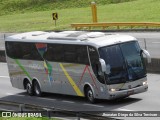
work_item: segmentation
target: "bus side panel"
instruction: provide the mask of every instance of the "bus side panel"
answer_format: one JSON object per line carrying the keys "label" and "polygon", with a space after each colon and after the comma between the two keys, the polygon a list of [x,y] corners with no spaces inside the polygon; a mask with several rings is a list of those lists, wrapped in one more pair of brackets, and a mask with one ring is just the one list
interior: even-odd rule
{"label": "bus side panel", "polygon": [[46,80],[47,84],[46,89],[50,90],[47,92],[54,93],[62,93],[62,84],[60,79],[59,78],[59,63],[55,62],[48,62],[48,73],[49,71],[48,75],[45,70],[45,75],[47,79]]}
{"label": "bus side panel", "polygon": [[[59,83],[59,77],[57,65],[56,63],[51,63],[44,61],[25,60],[20,60],[19,63],[23,67],[23,71],[24,69],[26,74],[27,72],[27,76],[30,80],[32,84],[32,80],[37,80],[40,85],[41,91],[43,92],[60,93],[60,90],[56,89],[61,87],[61,85],[60,84],[56,84],[57,82]],[[21,83],[22,85],[24,84],[22,83]]]}
{"label": "bus side panel", "polygon": [[65,94],[79,96],[83,96],[83,88],[82,90],[79,86],[80,76],[82,74],[84,65],[77,64],[65,63],[60,63],[59,66],[59,73],[60,79],[62,82],[62,92],[63,90],[62,94]]}
{"label": "bus side panel", "polygon": [[23,79],[24,73],[23,72],[16,63],[15,60],[8,57],[6,57],[7,59],[8,66],[8,70],[10,78],[11,83],[13,87],[21,89],[24,89],[23,84]]}
{"label": "bus side panel", "polygon": [[66,94],[78,96],[84,96],[84,86],[86,83],[90,85],[93,90],[94,94],[95,92],[95,97],[97,98],[101,96],[101,97],[105,95],[106,95],[105,89],[105,85],[100,83],[99,83],[94,74],[91,67],[87,65],[78,64],[64,63],[62,64],[60,64],[60,78],[62,81],[62,88],[63,94]]}
{"label": "bus side panel", "polygon": [[21,63],[24,68],[27,72],[27,75],[28,73],[30,80],[31,78],[31,82],[32,84],[32,80],[37,80],[40,85],[42,93],[43,91],[48,92],[50,91],[48,87],[48,77],[45,72],[44,63],[43,61],[26,60],[24,60],[22,61],[21,62]]}

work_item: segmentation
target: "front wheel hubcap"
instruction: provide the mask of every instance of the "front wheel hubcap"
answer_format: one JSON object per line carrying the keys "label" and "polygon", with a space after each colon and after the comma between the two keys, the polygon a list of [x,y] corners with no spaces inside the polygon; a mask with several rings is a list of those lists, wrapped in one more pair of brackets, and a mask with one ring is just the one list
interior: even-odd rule
{"label": "front wheel hubcap", "polygon": [[91,90],[88,91],[88,96],[89,100],[91,100],[92,102],[93,98],[93,94]]}

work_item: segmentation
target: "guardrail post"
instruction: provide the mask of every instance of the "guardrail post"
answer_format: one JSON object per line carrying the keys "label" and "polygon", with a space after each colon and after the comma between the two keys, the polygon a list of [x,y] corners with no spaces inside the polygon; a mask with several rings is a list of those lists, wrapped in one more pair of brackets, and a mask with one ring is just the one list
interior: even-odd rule
{"label": "guardrail post", "polygon": [[80,113],[79,112],[75,115],[77,116],[77,120],[80,120]]}
{"label": "guardrail post", "polygon": [[50,110],[47,110],[47,115],[50,120],[51,117]]}
{"label": "guardrail post", "polygon": [[20,104],[19,106],[19,110],[22,114],[24,109],[24,104]]}
{"label": "guardrail post", "polygon": [[91,6],[92,12],[93,23],[97,23],[97,12],[96,3],[95,2],[91,2]]}
{"label": "guardrail post", "polygon": [[47,116],[50,120],[51,116],[51,110],[46,108],[42,108],[47,111]]}

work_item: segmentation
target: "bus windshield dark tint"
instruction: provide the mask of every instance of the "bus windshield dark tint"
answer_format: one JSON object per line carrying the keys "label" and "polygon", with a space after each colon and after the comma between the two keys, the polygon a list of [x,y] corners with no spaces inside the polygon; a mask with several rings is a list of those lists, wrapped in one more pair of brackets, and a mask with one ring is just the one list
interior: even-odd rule
{"label": "bus windshield dark tint", "polygon": [[144,66],[143,58],[141,54],[140,55],[140,50],[141,50],[137,42],[126,42],[128,43],[124,43],[116,45],[103,47],[99,49],[100,57],[105,60],[107,66],[108,65],[109,65],[111,69],[109,70],[111,71],[109,75],[108,76],[107,83],[110,84],[123,83],[125,82],[139,79],[145,76],[146,74],[146,72]]}
{"label": "bus windshield dark tint", "polygon": [[109,65],[111,69],[110,71],[111,71],[109,75],[108,76],[109,79],[107,79],[107,84],[113,84],[117,83],[126,82],[127,78],[127,76],[125,64],[122,53],[120,49],[119,45],[113,45],[115,46],[104,47],[99,49],[100,57],[105,60],[107,66],[108,65]]}
{"label": "bus windshield dark tint", "polygon": [[128,42],[130,43],[121,44],[120,47],[124,56],[125,62],[127,67],[129,80],[134,80],[139,79],[145,76],[146,75],[146,71],[144,67],[144,64],[142,55],[140,53],[141,50],[138,43],[136,42]]}

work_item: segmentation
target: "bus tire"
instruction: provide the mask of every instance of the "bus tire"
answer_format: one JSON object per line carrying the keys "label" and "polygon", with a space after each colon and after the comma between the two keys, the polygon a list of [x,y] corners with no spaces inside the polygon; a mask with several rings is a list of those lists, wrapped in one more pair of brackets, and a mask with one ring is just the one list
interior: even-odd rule
{"label": "bus tire", "polygon": [[86,88],[86,94],[85,92],[86,97],[90,103],[96,103],[96,99],[94,98],[94,94],[91,88],[89,87]]}
{"label": "bus tire", "polygon": [[34,91],[33,89],[35,96],[39,96],[38,97],[42,96],[42,93],[38,82],[36,80],[33,85],[35,86],[33,87]]}
{"label": "bus tire", "polygon": [[33,94],[33,88],[30,82],[27,81],[25,85],[27,86],[25,86],[26,90],[27,94],[28,92],[28,95],[32,96]]}

